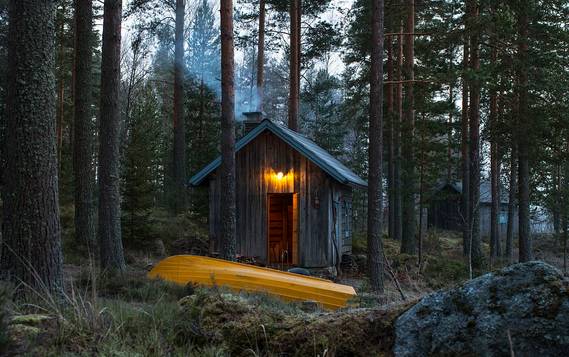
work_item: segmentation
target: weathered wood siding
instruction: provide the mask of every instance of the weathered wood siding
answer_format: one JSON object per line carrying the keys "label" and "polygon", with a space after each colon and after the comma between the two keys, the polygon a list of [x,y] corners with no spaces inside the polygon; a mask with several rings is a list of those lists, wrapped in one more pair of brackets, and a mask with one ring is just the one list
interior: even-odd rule
{"label": "weathered wood siding", "polygon": [[[298,245],[299,265],[307,267],[323,267],[333,265],[336,254],[331,239],[333,228],[333,193],[336,201],[342,195],[351,195],[351,189],[337,183],[318,167],[270,132],[264,132],[237,153],[236,157],[237,219],[237,252],[241,255],[255,258],[262,262],[267,262],[267,193],[298,193],[298,226],[299,232]],[[219,198],[221,194],[218,181],[213,174],[210,183],[210,211],[209,220],[211,237],[215,242],[211,248],[216,252],[218,248],[219,226]],[[339,238],[339,246],[344,251],[351,249],[351,243],[345,247]],[[282,180],[277,180],[276,175],[280,171],[286,175]]]}

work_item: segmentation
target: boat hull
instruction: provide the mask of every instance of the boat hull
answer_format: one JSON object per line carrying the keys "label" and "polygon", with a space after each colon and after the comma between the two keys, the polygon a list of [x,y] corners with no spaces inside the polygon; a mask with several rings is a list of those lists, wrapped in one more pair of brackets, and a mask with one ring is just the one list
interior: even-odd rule
{"label": "boat hull", "polygon": [[311,277],[265,268],[207,257],[188,255],[177,255],[165,259],[159,262],[147,275],[151,278],[157,278],[183,285],[191,283],[209,286],[225,286],[233,290],[240,291],[268,293],[290,301],[315,301],[328,309],[336,309],[346,306],[350,298],[354,297],[356,293],[353,287],[334,283],[328,280]]}

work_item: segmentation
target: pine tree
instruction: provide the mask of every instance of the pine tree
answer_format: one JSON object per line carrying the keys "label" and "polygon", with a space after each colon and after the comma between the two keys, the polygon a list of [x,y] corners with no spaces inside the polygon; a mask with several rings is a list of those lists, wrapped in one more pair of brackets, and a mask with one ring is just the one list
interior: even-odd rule
{"label": "pine tree", "polygon": [[384,288],[383,279],[384,272],[383,263],[382,225],[383,187],[382,167],[383,135],[382,131],[383,121],[383,67],[384,33],[384,7],[383,0],[374,0],[372,4],[372,17],[371,26],[372,30],[371,45],[370,103],[369,110],[369,158],[368,163],[369,167],[368,184],[368,234],[367,238],[368,256],[368,261],[370,273],[370,282],[373,290],[382,293]]}
{"label": "pine tree", "polygon": [[43,292],[57,291],[63,288],[61,237],[61,230],[59,212],[55,115],[55,79],[54,74],[55,52],[54,45],[55,7],[53,1],[27,1],[11,0],[9,4],[9,26],[8,35],[10,39],[8,51],[6,117],[6,140],[3,154],[6,158],[2,189],[3,209],[2,242],[0,269],[2,276],[18,284],[23,282]]}
{"label": "pine tree", "polygon": [[92,61],[92,41],[94,37],[92,32],[93,20],[92,0],[75,1],[75,69],[74,98],[75,102],[73,163],[75,196],[75,238],[77,242],[93,245],[95,238],[95,229],[93,199],[93,184],[94,178],[92,166],[93,154],[93,139],[92,90]]}
{"label": "pine tree", "polygon": [[158,174],[160,163],[160,133],[162,129],[159,112],[160,108],[152,87],[147,83],[140,91],[137,96],[137,100],[133,103],[132,117],[129,123],[129,135],[125,158],[124,187],[123,193],[124,201],[123,215],[122,219],[125,245],[138,248],[147,247],[150,242],[143,240],[152,230],[150,214],[157,198]]}
{"label": "pine tree", "polygon": [[185,0],[176,0],[175,41],[174,70],[174,99],[173,103],[174,107],[173,112],[174,116],[173,121],[174,136],[173,151],[173,175],[175,188],[174,203],[174,209],[176,213],[180,213],[184,211],[186,207],[186,168],[187,164],[186,159],[186,141],[184,107],[184,100],[183,96],[184,90],[184,46]]}
{"label": "pine tree", "polygon": [[234,78],[234,46],[233,23],[233,4],[232,0],[222,0],[221,5],[221,69],[222,79],[221,130],[222,138],[221,143],[222,161],[220,170],[221,190],[225,194],[221,195],[221,229],[222,255],[225,259],[234,260],[236,253],[236,203],[235,180],[235,132],[234,109],[235,105]]}
{"label": "pine tree", "polygon": [[99,136],[100,140],[99,155],[99,215],[98,228],[101,268],[113,271],[123,271],[126,267],[124,258],[121,231],[120,182],[120,139],[121,117],[119,102],[120,90],[120,63],[122,0],[105,0],[104,5],[103,36],[101,78],[101,107]]}

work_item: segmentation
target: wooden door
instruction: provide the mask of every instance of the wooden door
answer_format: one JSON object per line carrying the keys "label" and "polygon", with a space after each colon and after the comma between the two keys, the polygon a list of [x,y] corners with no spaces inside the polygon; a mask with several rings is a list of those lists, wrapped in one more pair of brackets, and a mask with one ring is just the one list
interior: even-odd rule
{"label": "wooden door", "polygon": [[268,245],[267,259],[269,265],[292,265],[297,259],[295,249],[295,235],[297,235],[297,209],[295,209],[295,200],[293,194],[268,194],[268,233],[267,237]]}

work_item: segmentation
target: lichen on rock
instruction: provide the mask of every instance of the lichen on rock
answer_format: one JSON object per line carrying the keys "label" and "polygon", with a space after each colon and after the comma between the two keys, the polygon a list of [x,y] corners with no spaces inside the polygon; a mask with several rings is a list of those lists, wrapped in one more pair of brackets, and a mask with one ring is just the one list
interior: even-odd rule
{"label": "lichen on rock", "polygon": [[545,263],[538,261],[513,265],[494,273],[489,273],[470,281],[455,289],[436,292],[426,297],[399,317],[395,325],[395,338],[394,352],[396,356],[435,355],[476,355],[491,356],[510,355],[511,348],[516,355],[561,355],[569,350],[569,281],[555,268]]}

